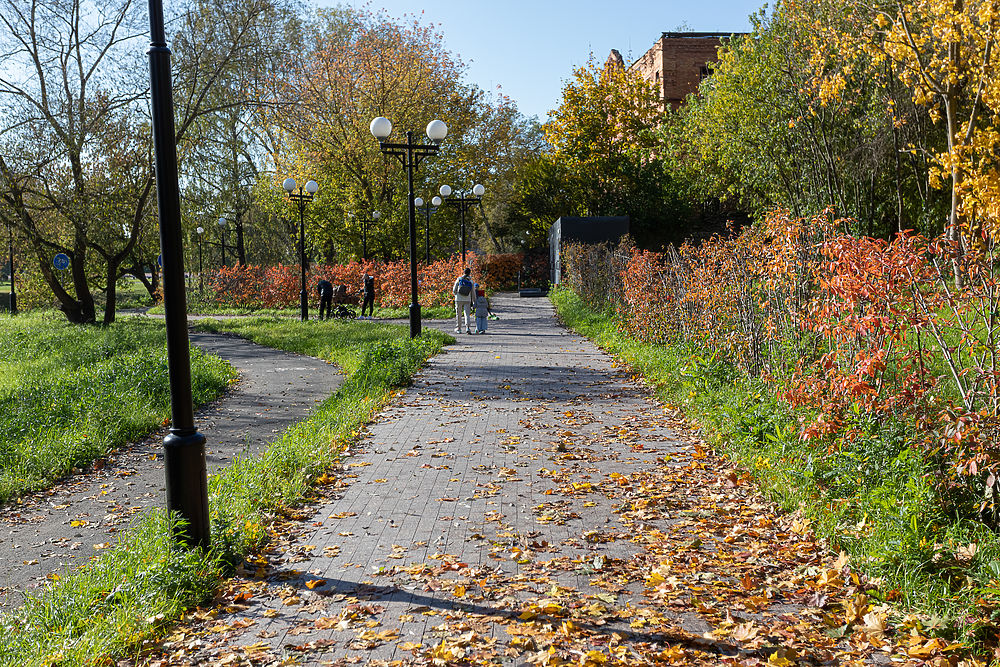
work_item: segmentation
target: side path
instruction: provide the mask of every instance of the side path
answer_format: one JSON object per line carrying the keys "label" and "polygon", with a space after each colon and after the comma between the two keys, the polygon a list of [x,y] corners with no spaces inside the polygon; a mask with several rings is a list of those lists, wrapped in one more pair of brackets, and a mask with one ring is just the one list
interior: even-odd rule
{"label": "side path", "polygon": [[503,318],[483,336],[465,335],[432,362],[400,400],[377,418],[332,483],[318,489],[322,499],[297,521],[279,526],[270,550],[251,559],[210,606],[192,613],[159,647],[151,647],[142,665],[418,665],[867,664],[883,662],[893,649],[882,627],[863,633],[829,629],[881,618],[850,583],[845,563],[828,558],[799,519],[783,515],[758,495],[748,477],[708,452],[702,441],[598,348],[558,325],[547,299],[496,298],[494,305]]}
{"label": "side path", "polygon": [[[99,463],[96,470],[68,477],[51,489],[0,510],[0,610],[12,608],[23,602],[23,593],[37,587],[51,574],[82,563],[114,542],[115,533],[148,507],[164,505],[165,497],[162,445],[163,430]],[[237,455],[257,451],[293,424],[305,419],[312,407],[332,394],[343,380],[337,368],[321,360],[262,347],[234,336],[192,332],[189,339],[202,350],[230,361],[240,374],[240,382],[220,400],[199,409],[195,422],[206,437],[207,461],[210,474],[229,464]]]}

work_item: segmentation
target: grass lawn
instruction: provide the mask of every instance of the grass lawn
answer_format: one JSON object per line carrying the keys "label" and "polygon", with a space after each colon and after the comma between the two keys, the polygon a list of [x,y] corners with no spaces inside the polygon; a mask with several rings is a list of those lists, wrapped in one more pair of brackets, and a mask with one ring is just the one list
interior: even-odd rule
{"label": "grass lawn", "polygon": [[962,640],[972,646],[996,636],[1000,615],[1000,539],[980,522],[946,511],[947,503],[931,485],[929,465],[909,443],[907,425],[893,422],[868,423],[859,415],[851,438],[829,452],[825,443],[806,442],[799,437],[800,416],[775,396],[774,387],[745,377],[709,350],[683,345],[659,345],[633,340],[622,334],[613,315],[591,310],[573,293],[562,289],[551,295],[562,321],[638,371],[666,405],[676,406],[711,439],[719,451],[753,473],[763,491],[790,511],[801,511],[817,534],[829,541],[832,550],[850,553],[853,567],[880,584],[867,594],[927,614],[939,635]]}
{"label": "grass lawn", "polygon": [[258,342],[320,357],[340,364],[348,374],[338,391],[315,409],[311,417],[286,431],[265,453],[237,461],[209,482],[212,547],[208,552],[181,550],[170,540],[171,522],[163,512],[153,512],[123,536],[118,545],[82,569],[60,579],[19,609],[0,617],[0,666],[18,666],[115,664],[117,658],[136,654],[145,640],[163,636],[184,611],[209,598],[220,580],[268,537],[268,529],[293,506],[308,498],[312,484],[331,479],[324,474],[363,427],[426,360],[455,338],[432,330],[415,340],[409,339],[407,327],[348,321],[310,322],[269,318],[250,318],[199,323],[204,330],[236,332]]}
{"label": "grass lawn", "polygon": [[[158,427],[170,414],[164,326],[162,322],[127,318],[108,327],[72,325],[57,313],[34,313],[0,317],[0,503],[23,493],[45,487],[60,476],[146,434]],[[201,404],[217,397],[235,377],[235,372],[225,361],[191,350],[194,401]]]}

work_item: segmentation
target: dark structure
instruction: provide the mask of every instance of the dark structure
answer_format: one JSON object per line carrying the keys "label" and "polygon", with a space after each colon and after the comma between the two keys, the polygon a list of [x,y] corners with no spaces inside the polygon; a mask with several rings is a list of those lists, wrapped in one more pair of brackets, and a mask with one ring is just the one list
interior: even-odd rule
{"label": "dark structure", "polygon": [[563,245],[569,243],[617,243],[630,232],[630,220],[628,216],[609,217],[561,217],[550,227],[549,234],[550,268],[550,279],[553,284],[559,284],[561,267],[560,258]]}

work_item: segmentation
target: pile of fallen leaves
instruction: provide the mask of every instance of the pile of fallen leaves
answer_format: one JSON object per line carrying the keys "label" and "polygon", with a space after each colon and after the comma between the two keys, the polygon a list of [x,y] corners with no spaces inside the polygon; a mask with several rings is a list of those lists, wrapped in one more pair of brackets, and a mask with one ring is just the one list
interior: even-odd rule
{"label": "pile of fallen leaves", "polygon": [[[297,539],[320,524],[307,512],[274,523],[269,548],[250,559],[209,608],[197,610],[158,647],[148,647],[142,663],[151,667],[200,664],[257,665],[519,665],[599,667],[605,665],[726,665],[759,666],[888,664],[975,667],[983,666],[959,645],[933,636],[919,617],[901,614],[877,600],[877,584],[854,572],[846,555],[831,556],[800,516],[784,514],[760,496],[748,475],[709,452],[697,437],[661,456],[654,469],[596,474],[602,444],[615,443],[619,451],[642,452],[648,445],[634,435],[653,428],[684,428],[683,419],[652,406],[626,427],[598,429],[597,435],[583,437],[573,428],[588,422],[585,411],[552,413],[541,408],[521,423],[552,434],[543,454],[559,465],[537,471],[550,485],[541,495],[550,499],[531,508],[530,528],[507,522],[503,504],[482,516],[495,535],[471,534],[466,540],[487,546],[478,562],[465,561],[462,554],[434,553],[419,561],[405,563],[407,545],[394,545],[386,556],[393,565],[361,572],[370,577],[345,590],[319,576],[323,569],[298,570],[339,555],[334,545],[321,552]],[[476,497],[499,497],[503,485],[516,482],[522,470],[500,467],[493,482],[481,485]],[[349,481],[331,476],[319,490],[320,500],[335,498]],[[402,609],[389,605],[403,591],[416,601]],[[267,620],[282,617],[283,625],[268,625]],[[354,512],[342,512],[328,518],[346,518]],[[508,436],[502,445],[518,444]]]}

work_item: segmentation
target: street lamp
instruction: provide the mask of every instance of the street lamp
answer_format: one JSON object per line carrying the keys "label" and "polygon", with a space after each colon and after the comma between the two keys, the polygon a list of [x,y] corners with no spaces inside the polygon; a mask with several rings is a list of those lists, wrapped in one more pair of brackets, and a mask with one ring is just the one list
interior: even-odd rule
{"label": "street lamp", "polygon": [[208,505],[205,437],[195,428],[191,384],[189,340],[188,336],[179,189],[169,49],[165,37],[162,0],[148,0],[151,42],[147,52],[149,61],[151,125],[155,159],[155,177],[162,263],[168,372],[171,398],[171,428],[164,440],[164,460],[168,510],[179,517],[178,537],[187,545],[209,548],[211,539]]}
{"label": "street lamp", "polygon": [[420,307],[418,300],[418,292],[416,256],[416,230],[413,185],[413,171],[424,157],[436,154],[441,143],[447,135],[447,126],[442,120],[432,120],[426,127],[426,134],[430,144],[415,144],[412,131],[406,131],[406,143],[397,144],[386,141],[392,130],[392,124],[387,118],[377,117],[370,122],[370,132],[379,142],[383,154],[399,157],[402,165],[407,171],[408,191],[408,214],[410,266],[411,280],[410,330],[411,339],[421,334]]}
{"label": "street lamp", "polygon": [[202,236],[205,231],[203,227],[199,226],[196,229],[198,244],[199,274],[199,294],[203,294],[203,273]]}
{"label": "street lamp", "polygon": [[221,240],[222,266],[225,267],[226,265],[225,251],[226,249],[226,239],[225,235],[227,226],[227,220],[223,217],[218,218],[218,224],[220,228],[222,241]]}
{"label": "street lamp", "polygon": [[[362,234],[363,250],[362,255],[364,260],[368,260],[367,239],[367,229],[369,224],[377,223],[381,216],[380,211],[376,210],[371,213],[371,219],[363,217],[359,218],[362,228]],[[349,216],[354,217],[353,213]]]}
{"label": "street lamp", "polygon": [[[451,205],[458,206],[461,213],[461,229],[460,227],[462,264],[466,265],[466,211],[470,208],[477,205],[481,205],[481,199],[485,192],[485,187],[480,184],[476,184],[472,189],[471,193],[462,193],[453,199],[447,199],[446,204]],[[447,198],[451,195],[453,191],[451,187],[447,185],[442,185],[439,190],[442,197]]]}
{"label": "street lamp", "polygon": [[[300,212],[300,259],[301,269],[300,300],[301,320],[305,322],[308,318],[308,304],[306,284],[306,265],[305,246],[304,213],[306,204],[312,200],[319,187],[315,181],[309,180],[303,186],[297,186],[296,181],[292,178],[288,178],[283,183],[283,188],[288,195],[289,199],[297,204]],[[298,188],[298,194],[293,192]]]}
{"label": "street lamp", "polygon": [[430,258],[429,225],[431,215],[436,212],[438,207],[442,205],[442,199],[438,196],[434,196],[429,204],[425,205],[424,199],[418,197],[414,200],[415,208],[422,209],[425,215],[425,264],[430,264]]}

